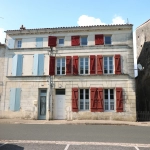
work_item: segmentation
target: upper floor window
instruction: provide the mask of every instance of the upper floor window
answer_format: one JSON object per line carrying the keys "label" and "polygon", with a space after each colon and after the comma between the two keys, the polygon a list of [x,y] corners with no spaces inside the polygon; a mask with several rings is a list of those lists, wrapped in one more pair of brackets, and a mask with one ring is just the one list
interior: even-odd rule
{"label": "upper floor window", "polygon": [[57,64],[56,68],[57,74],[58,75],[65,75],[65,58],[57,58],[56,62],[57,61],[56,65]]}
{"label": "upper floor window", "polygon": [[16,46],[17,48],[21,48],[22,46],[22,40],[20,39],[19,38],[16,42]]}
{"label": "upper floor window", "polygon": [[95,45],[102,45],[107,44],[105,45],[110,44],[111,44],[111,35],[107,35],[100,34],[96,35],[95,36]]}
{"label": "upper floor window", "polygon": [[104,36],[104,43],[107,44],[111,44],[111,36]]}
{"label": "upper floor window", "polygon": [[104,104],[105,107],[105,111],[113,111],[114,109],[114,90],[112,89],[105,89],[104,92],[104,102],[105,106]]}
{"label": "upper floor window", "polygon": [[89,68],[88,70],[89,66],[89,61],[88,57],[83,57],[82,59],[82,57],[78,60],[80,61],[79,66],[80,70],[80,74],[88,74],[89,72]]}
{"label": "upper floor window", "polygon": [[80,46],[81,45],[82,46],[87,45],[87,37],[85,36],[80,36],[82,37],[78,36],[72,36],[71,39],[71,45],[74,46]]}
{"label": "upper floor window", "polygon": [[104,74],[113,74],[113,57],[112,56],[110,57],[104,57]]}
{"label": "upper floor window", "polygon": [[60,46],[64,46],[64,38],[59,38],[58,41],[58,45]]}
{"label": "upper floor window", "polygon": [[37,37],[36,40],[36,47],[43,47],[43,38],[41,37]]}
{"label": "upper floor window", "polygon": [[80,110],[89,110],[89,89],[80,89],[79,98],[80,96],[79,100],[80,98]]}
{"label": "upper floor window", "polygon": [[80,37],[80,45],[82,46],[87,45],[87,37]]}

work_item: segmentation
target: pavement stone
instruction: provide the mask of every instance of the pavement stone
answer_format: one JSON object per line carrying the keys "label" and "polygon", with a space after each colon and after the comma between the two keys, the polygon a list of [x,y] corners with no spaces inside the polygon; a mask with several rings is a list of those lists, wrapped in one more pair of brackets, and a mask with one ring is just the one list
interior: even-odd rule
{"label": "pavement stone", "polygon": [[63,120],[33,120],[17,119],[0,119],[0,124],[68,124],[72,125],[77,124],[94,125],[123,125],[138,126],[150,126],[150,122],[136,122],[122,121],[106,120],[75,120],[71,121]]}

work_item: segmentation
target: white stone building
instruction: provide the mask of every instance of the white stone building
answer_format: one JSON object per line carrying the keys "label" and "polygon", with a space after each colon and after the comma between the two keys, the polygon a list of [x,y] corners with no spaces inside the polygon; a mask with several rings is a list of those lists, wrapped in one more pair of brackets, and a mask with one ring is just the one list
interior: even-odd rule
{"label": "white stone building", "polygon": [[22,28],[19,30],[10,30],[6,31],[6,43],[4,77],[4,86],[2,99],[0,103],[1,109],[1,118],[14,118],[37,119],[65,119],[69,120],[80,119],[92,119],[123,120],[136,121],[134,69],[133,49],[132,24],[125,24],[123,25],[105,25],[77,27],[41,28],[43,29],[28,29]]}

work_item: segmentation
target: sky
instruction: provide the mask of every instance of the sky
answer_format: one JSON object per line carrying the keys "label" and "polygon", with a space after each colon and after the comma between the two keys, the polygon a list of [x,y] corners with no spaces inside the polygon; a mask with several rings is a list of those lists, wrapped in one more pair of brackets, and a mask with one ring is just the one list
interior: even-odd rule
{"label": "sky", "polygon": [[[0,42],[4,44],[5,35],[4,30],[12,30],[19,29],[22,24],[28,29],[37,28],[42,28],[74,26],[90,25],[113,24],[120,24],[129,23],[133,24],[133,31],[135,36],[135,31],[137,27],[149,19],[150,10],[149,5],[150,7],[150,0],[21,0],[23,1],[17,0],[0,0]],[[134,43],[135,45],[135,38]]]}

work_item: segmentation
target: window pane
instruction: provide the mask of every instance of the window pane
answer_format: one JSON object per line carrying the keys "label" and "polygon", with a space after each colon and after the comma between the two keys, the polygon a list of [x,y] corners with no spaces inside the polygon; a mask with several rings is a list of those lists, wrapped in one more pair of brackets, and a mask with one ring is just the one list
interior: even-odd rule
{"label": "window pane", "polygon": [[111,36],[105,36],[105,44],[111,44]]}
{"label": "window pane", "polygon": [[57,70],[57,74],[60,74],[60,70]]}
{"label": "window pane", "polygon": [[112,102],[114,101],[110,102],[110,110],[114,110],[114,102]]}
{"label": "window pane", "polygon": [[81,37],[81,45],[87,45],[87,37]]}
{"label": "window pane", "polygon": [[80,101],[80,109],[83,110],[83,101]]}
{"label": "window pane", "polygon": [[113,94],[113,89],[110,89],[110,94]]}
{"label": "window pane", "polygon": [[85,105],[85,110],[88,110],[89,108],[89,102],[86,102]]}
{"label": "window pane", "polygon": [[105,100],[105,110],[108,110],[108,102],[109,101]]}
{"label": "window pane", "polygon": [[59,39],[59,44],[64,44],[64,39]]}

